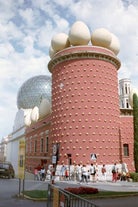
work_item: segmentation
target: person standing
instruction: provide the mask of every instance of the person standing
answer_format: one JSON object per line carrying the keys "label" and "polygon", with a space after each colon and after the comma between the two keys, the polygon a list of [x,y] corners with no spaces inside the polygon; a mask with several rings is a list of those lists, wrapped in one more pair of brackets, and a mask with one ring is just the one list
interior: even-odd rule
{"label": "person standing", "polygon": [[116,182],[117,180],[117,167],[115,162],[112,168],[112,182]]}
{"label": "person standing", "polygon": [[106,168],[104,163],[101,169],[102,175],[102,180],[105,181],[106,181]]}
{"label": "person standing", "polygon": [[78,165],[78,181],[81,182],[82,180],[82,167],[79,163]]}
{"label": "person standing", "polygon": [[41,180],[44,181],[45,179],[45,168],[43,166],[41,169]]}
{"label": "person standing", "polygon": [[120,179],[122,181],[126,181],[127,179],[128,171],[127,164],[122,162],[121,165],[121,171],[120,176],[121,174]]}
{"label": "person standing", "polygon": [[97,182],[99,178],[98,171],[98,164],[96,162],[95,169],[95,181]]}
{"label": "person standing", "polygon": [[74,179],[73,177],[74,181],[77,181],[77,164],[74,164],[74,173],[73,171]]}
{"label": "person standing", "polygon": [[92,181],[95,182],[95,178],[96,170],[95,166],[92,164],[94,163],[92,163],[89,170],[90,172],[91,177],[92,175]]}
{"label": "person standing", "polygon": [[69,169],[67,167],[65,170],[65,180],[69,180]]}
{"label": "person standing", "polygon": [[40,163],[37,167],[38,173],[38,180],[41,180],[41,167]]}
{"label": "person standing", "polygon": [[65,179],[65,174],[66,166],[63,164],[61,167],[60,173],[61,177],[60,179],[63,180]]}
{"label": "person standing", "polygon": [[82,167],[82,182],[86,181],[85,182],[87,183],[88,181],[88,173],[86,169],[86,166],[84,164]]}
{"label": "person standing", "polygon": [[79,165],[77,163],[76,168],[76,181],[79,181]]}
{"label": "person standing", "polygon": [[38,169],[36,167],[34,170],[34,180],[39,180],[38,171]]}
{"label": "person standing", "polygon": [[46,177],[45,180],[51,180],[52,179],[52,175],[50,169],[48,168],[46,173]]}

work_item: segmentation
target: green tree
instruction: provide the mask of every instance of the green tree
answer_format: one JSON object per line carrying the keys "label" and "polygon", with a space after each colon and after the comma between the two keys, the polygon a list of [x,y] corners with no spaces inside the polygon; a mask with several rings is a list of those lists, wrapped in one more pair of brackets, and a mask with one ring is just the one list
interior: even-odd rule
{"label": "green tree", "polygon": [[133,115],[134,131],[134,160],[136,172],[138,172],[138,97],[134,92],[133,97]]}

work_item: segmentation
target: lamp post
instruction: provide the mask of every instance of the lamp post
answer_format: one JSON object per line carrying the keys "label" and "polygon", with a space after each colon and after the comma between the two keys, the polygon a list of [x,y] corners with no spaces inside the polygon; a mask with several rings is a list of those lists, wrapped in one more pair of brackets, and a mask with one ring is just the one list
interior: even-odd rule
{"label": "lamp post", "polygon": [[54,184],[56,170],[57,162],[59,158],[59,143],[55,143],[57,144],[53,144],[53,147],[52,160],[53,167],[52,172],[52,178],[51,183]]}
{"label": "lamp post", "polygon": [[68,158],[68,162],[69,170],[69,181],[70,179],[70,165],[72,164],[72,160],[70,152],[68,155],[67,153]]}

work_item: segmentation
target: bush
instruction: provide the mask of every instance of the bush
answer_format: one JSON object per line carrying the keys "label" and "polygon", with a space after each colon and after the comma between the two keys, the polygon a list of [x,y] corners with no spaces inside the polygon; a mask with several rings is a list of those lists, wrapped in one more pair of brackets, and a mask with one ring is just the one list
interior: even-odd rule
{"label": "bush", "polygon": [[132,178],[133,182],[138,182],[138,173],[130,173],[130,178]]}
{"label": "bush", "polygon": [[74,194],[95,194],[99,192],[97,188],[87,187],[80,187],[78,188],[67,188],[63,189]]}

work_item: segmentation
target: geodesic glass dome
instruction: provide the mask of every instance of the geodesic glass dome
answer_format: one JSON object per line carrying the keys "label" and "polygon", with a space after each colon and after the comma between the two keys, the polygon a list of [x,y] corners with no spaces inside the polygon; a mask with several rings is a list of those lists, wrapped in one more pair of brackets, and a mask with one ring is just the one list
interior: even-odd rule
{"label": "geodesic glass dome", "polygon": [[51,102],[51,77],[49,76],[44,75],[40,75],[31,78],[24,82],[23,84],[20,88],[17,95],[17,105],[18,109],[22,109],[20,108],[27,109],[32,108],[36,106],[38,106],[39,107],[41,100],[45,98]]}

